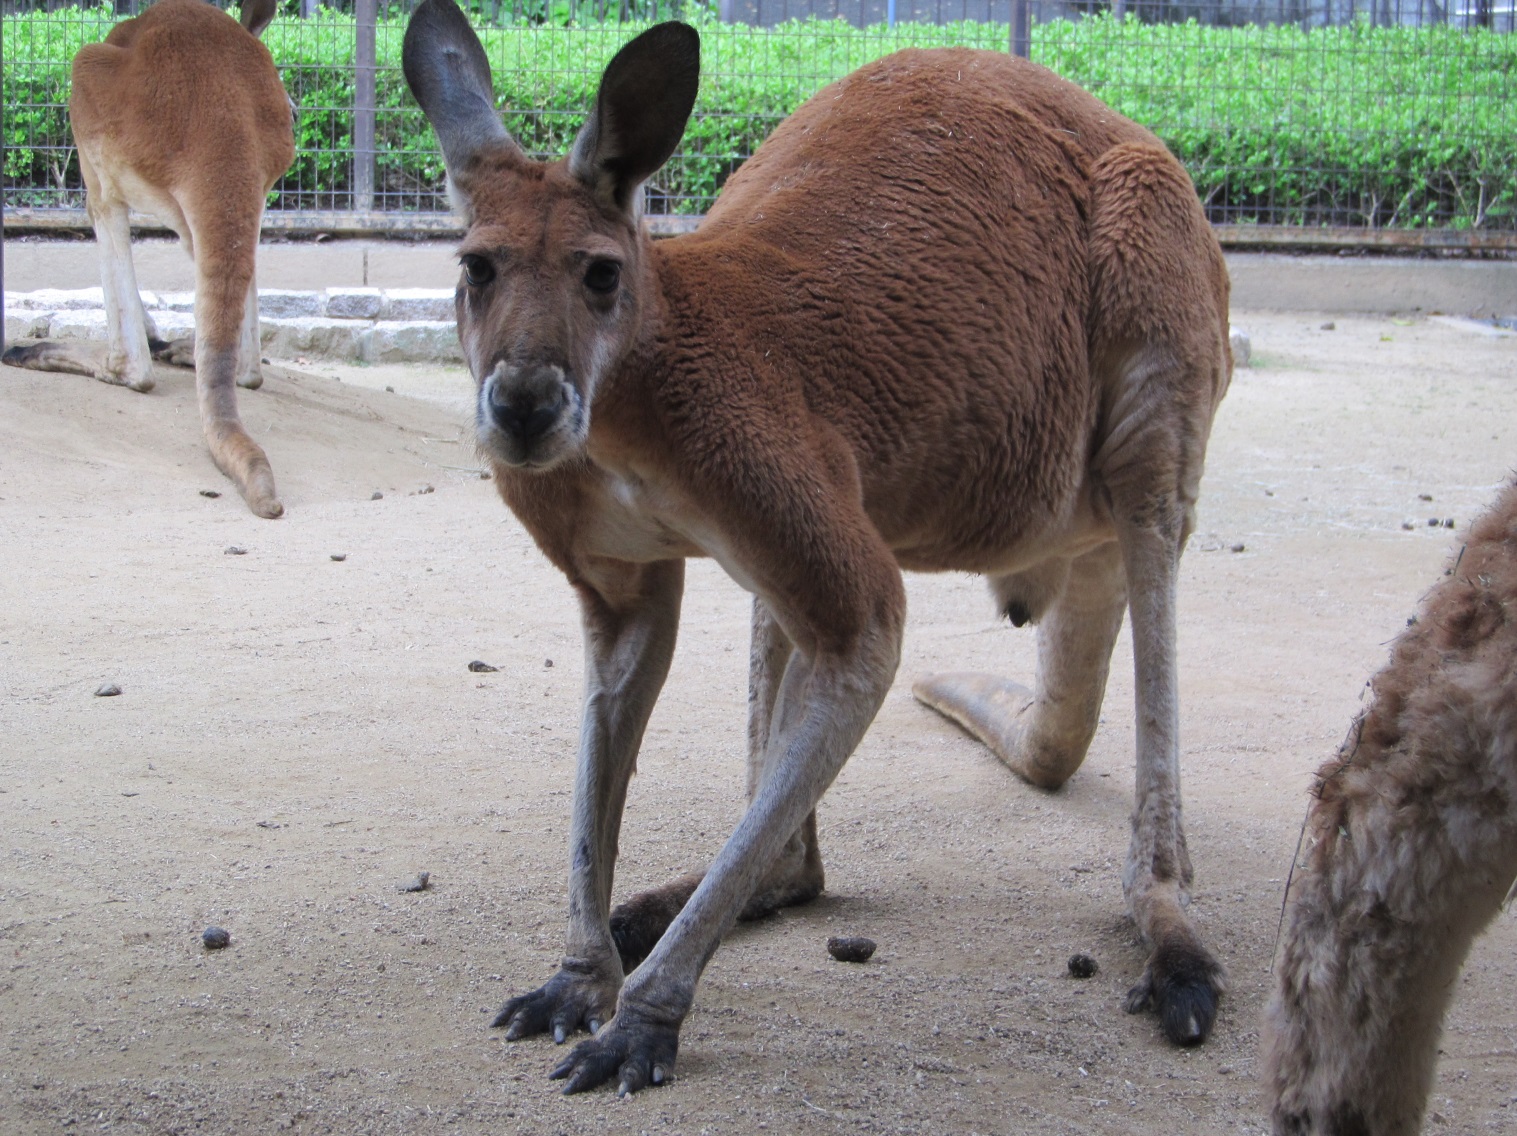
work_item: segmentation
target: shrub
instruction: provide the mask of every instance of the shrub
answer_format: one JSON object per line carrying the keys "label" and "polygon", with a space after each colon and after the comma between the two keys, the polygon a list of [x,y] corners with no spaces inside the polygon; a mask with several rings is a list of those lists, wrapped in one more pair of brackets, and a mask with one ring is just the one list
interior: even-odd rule
{"label": "shrub", "polygon": [[[1032,56],[1156,131],[1188,167],[1213,220],[1233,222],[1517,229],[1517,82],[1517,37],[1444,27],[1220,28],[1121,21],[1104,16],[1035,26]],[[907,25],[859,30],[839,21],[804,20],[769,30],[722,24],[699,12],[691,17],[703,34],[702,90],[681,151],[658,177],[652,208],[698,213],[779,120],[825,83],[898,47],[960,44],[1005,49],[1008,29],[994,24]],[[5,16],[5,179],[8,204],[48,204],[80,185],[65,126],[69,59],[82,43],[101,38],[114,18],[106,8]],[[298,111],[296,163],[273,195],[271,208],[348,208],[351,201],[354,28],[351,16],[325,11],[312,21],[282,16],[264,33]],[[591,102],[603,63],[644,23],[482,27],[507,125],[531,152],[562,154]],[[377,28],[376,190],[384,207],[442,209],[442,167],[430,130],[405,88],[399,65],[404,18],[385,18]]]}

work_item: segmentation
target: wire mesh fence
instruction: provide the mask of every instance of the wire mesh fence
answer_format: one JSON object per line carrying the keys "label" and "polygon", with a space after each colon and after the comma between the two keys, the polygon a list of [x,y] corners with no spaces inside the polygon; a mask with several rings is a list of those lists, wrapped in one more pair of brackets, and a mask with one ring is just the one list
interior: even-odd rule
{"label": "wire mesh fence", "polygon": [[[1211,219],[1238,240],[1363,241],[1517,249],[1517,0],[470,0],[468,7],[490,59],[505,124],[530,153],[563,154],[592,100],[601,69],[620,44],[652,20],[681,17],[698,25],[703,37],[702,94],[680,150],[648,187],[648,210],[656,223],[678,228],[703,214],[723,183],[781,118],[826,83],[898,47],[956,44],[1028,54],[1154,130],[1186,164]],[[441,155],[400,74],[401,42],[413,0],[287,0],[264,36],[296,107],[297,159],[269,199],[270,226],[382,232],[449,228]],[[91,7],[42,0],[4,2],[4,199],[9,227],[82,223],[83,190],[67,124],[68,74],[72,54],[139,9],[139,0]]]}

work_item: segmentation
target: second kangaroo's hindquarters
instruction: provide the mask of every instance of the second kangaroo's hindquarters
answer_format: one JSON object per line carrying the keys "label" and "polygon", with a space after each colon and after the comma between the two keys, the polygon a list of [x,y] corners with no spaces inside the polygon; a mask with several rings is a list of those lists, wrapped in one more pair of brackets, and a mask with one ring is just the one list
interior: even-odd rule
{"label": "second kangaroo's hindquarters", "polygon": [[[736,919],[814,897],[825,882],[814,809],[871,722],[896,676],[906,609],[901,570],[980,572],[1014,620],[1039,624],[1039,674],[1021,693],[996,678],[940,676],[920,688],[1037,785],[1058,786],[1078,768],[1094,730],[1123,612],[1132,615],[1138,722],[1136,806],[1123,890],[1153,954],[1130,1004],[1155,1007],[1168,1037],[1194,1045],[1211,1029],[1224,974],[1185,914],[1192,869],[1180,822],[1175,616],[1178,557],[1192,528],[1210,422],[1229,381],[1226,268],[1187,176],[1155,137],[1043,68],[999,53],[954,49],[902,52],[864,67],[805,102],[732,177],[696,233],[654,243],[641,223],[642,184],[677,148],[699,88],[699,35],[680,23],[661,24],[629,41],[607,65],[591,112],[564,159],[533,162],[500,123],[483,48],[454,0],[423,0],[406,29],[405,76],[440,139],[451,192],[466,222],[457,299],[460,344],[478,385],[475,431],[503,498],[579,595],[588,669],[571,823],[568,926],[561,970],[542,988],[509,1000],[495,1021],[512,1037],[592,1031],[553,1071],[572,1093],[609,1081],[626,1093],[668,1078],[701,972]],[[629,777],[674,650],[687,557],[710,556],[754,596],[748,730],[748,810],[707,869],[611,909],[615,860]]]}
{"label": "second kangaroo's hindquarters", "polygon": [[282,514],[268,457],[243,427],[237,407],[236,386],[255,389],[262,383],[255,262],[266,195],[294,159],[292,107],[269,52],[256,37],[275,14],[275,0],[245,0],[240,23],[203,0],[158,0],[146,11],[113,27],[103,43],[85,45],[73,60],[69,115],[100,255],[109,340],[103,365],[93,349],[66,342],[11,347],[3,358],[13,365],[83,374],[144,392],[153,388],[153,359],[186,362],[186,344],[163,344],[144,309],[132,263],[129,209],[152,213],[179,236],[195,265],[195,332],[193,355],[203,431],[214,462],[238,487],[252,513],[271,519]]}

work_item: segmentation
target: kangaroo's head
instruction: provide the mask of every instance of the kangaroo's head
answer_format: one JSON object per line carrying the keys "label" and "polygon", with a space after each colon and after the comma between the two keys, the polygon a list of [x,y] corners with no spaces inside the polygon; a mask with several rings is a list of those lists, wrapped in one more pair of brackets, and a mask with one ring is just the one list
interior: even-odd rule
{"label": "kangaroo's head", "polygon": [[693,28],[675,22],[657,25],[625,45],[606,67],[593,109],[565,159],[546,163],[532,161],[504,128],[495,110],[489,65],[478,38],[453,0],[424,0],[410,20],[404,40],[403,65],[407,82],[437,134],[447,167],[450,196],[466,221],[456,302],[460,341],[478,386],[476,419],[480,444],[488,455],[510,466],[546,469],[580,452],[589,433],[591,406],[601,382],[634,343],[651,298],[646,237],[640,227],[642,185],[674,152],[694,103],[699,75],[699,38]]}

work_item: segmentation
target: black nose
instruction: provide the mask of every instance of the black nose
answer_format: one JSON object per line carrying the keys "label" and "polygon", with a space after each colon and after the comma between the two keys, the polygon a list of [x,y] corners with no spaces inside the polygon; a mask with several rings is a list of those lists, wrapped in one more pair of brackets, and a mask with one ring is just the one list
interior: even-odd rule
{"label": "black nose", "polygon": [[496,427],[512,438],[524,443],[530,443],[541,437],[558,421],[565,405],[563,386],[555,381],[548,390],[534,386],[505,383],[498,380],[492,383],[488,399],[489,413]]}

